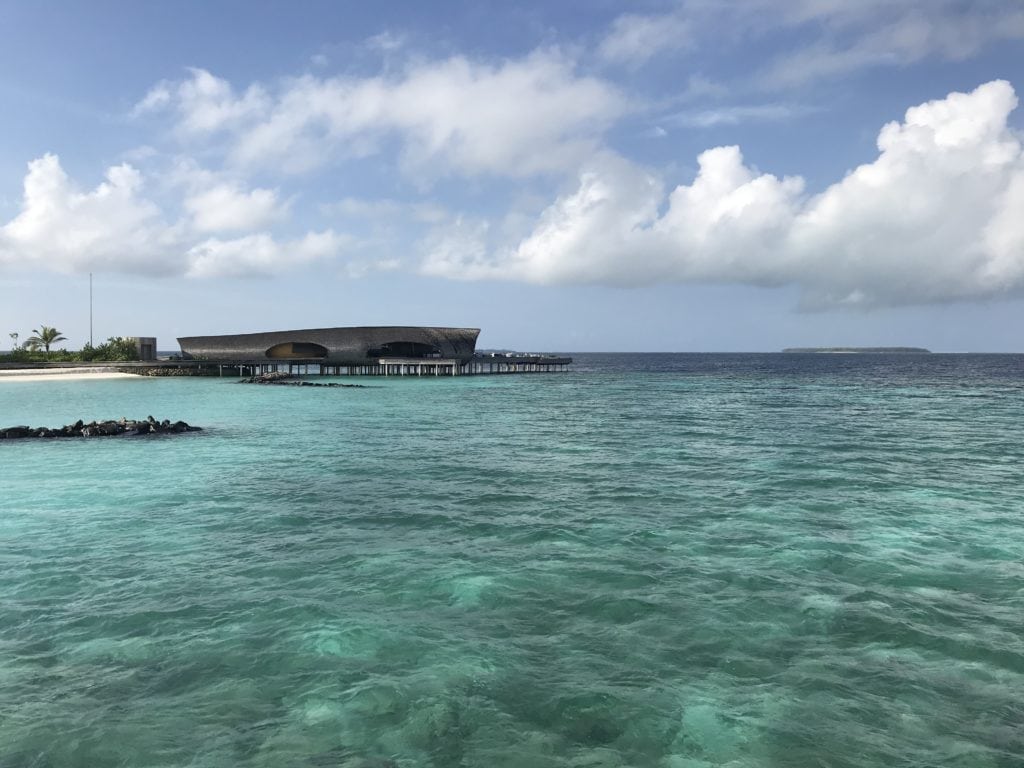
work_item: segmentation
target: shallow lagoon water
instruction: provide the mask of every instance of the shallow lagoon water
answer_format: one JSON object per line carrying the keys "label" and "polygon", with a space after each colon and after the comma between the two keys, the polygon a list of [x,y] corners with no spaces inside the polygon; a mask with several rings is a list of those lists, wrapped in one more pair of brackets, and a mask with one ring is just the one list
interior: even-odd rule
{"label": "shallow lagoon water", "polygon": [[1024,757],[1024,356],[645,355],[580,357],[574,373],[432,379],[358,378],[365,390],[238,386],[227,378],[1,384],[0,424],[60,425],[80,418],[169,417],[205,426],[204,433],[162,438],[0,443],[0,767],[522,766],[532,768],[860,766],[1019,767]]}

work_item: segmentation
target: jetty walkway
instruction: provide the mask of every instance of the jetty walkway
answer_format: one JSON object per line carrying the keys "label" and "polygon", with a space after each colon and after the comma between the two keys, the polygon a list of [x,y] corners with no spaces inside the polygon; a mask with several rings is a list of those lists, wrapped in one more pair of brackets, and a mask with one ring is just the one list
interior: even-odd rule
{"label": "jetty walkway", "polygon": [[112,371],[150,376],[253,376],[275,372],[304,376],[372,376],[401,377],[489,375],[567,372],[573,361],[572,357],[534,354],[474,355],[467,360],[435,357],[381,357],[358,364],[335,364],[316,359],[268,360],[264,359],[242,360],[190,359],[178,358],[139,362],[116,362],[92,363],[70,362],[36,363],[0,363],[0,370],[34,370],[39,372]]}
{"label": "jetty walkway", "polygon": [[333,364],[314,359],[280,361],[268,360],[236,361],[186,360],[161,362],[160,367],[173,366],[196,370],[199,375],[226,375],[256,375],[273,372],[285,372],[296,375],[349,376],[436,376],[455,376],[566,372],[573,361],[571,357],[543,355],[483,355],[473,357],[466,361],[452,358],[425,357],[383,357],[361,364]]}

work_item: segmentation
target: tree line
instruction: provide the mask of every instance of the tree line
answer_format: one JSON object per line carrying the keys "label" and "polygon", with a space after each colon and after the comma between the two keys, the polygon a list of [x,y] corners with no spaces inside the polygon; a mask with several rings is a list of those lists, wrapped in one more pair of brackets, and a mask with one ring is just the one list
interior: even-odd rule
{"label": "tree line", "polygon": [[51,350],[52,346],[68,339],[57,328],[43,325],[37,329],[33,329],[31,334],[24,342],[19,343],[20,334],[13,332],[9,334],[12,341],[12,349],[8,354],[0,354],[0,362],[53,362],[130,361],[139,359],[138,352],[135,341],[127,337],[109,337],[106,342],[95,346],[88,342],[80,351],[70,351],[65,349]]}

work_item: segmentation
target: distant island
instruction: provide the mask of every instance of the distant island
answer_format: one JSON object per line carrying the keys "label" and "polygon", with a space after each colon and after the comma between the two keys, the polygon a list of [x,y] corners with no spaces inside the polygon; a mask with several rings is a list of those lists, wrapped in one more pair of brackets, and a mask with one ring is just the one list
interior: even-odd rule
{"label": "distant island", "polygon": [[932,354],[929,349],[914,347],[807,347],[805,348],[786,348],[781,351],[785,353],[823,353],[846,354]]}

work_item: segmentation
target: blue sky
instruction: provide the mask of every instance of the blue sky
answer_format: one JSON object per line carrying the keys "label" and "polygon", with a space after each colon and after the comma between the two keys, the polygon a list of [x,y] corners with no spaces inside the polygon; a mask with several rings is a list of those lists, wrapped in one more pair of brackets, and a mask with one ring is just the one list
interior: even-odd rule
{"label": "blue sky", "polygon": [[88,273],[95,274],[95,336],[156,335],[166,350],[177,335],[362,324],[422,324],[482,327],[481,345],[546,351],[768,351],[795,345],[917,345],[949,351],[1020,351],[1024,311],[1024,160],[1017,90],[1024,86],[1024,6],[1014,0],[679,0],[675,2],[446,3],[0,2],[0,339],[46,324],[61,328],[73,348],[88,340]]}

